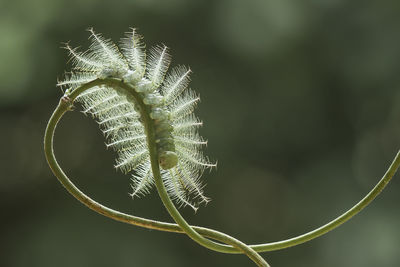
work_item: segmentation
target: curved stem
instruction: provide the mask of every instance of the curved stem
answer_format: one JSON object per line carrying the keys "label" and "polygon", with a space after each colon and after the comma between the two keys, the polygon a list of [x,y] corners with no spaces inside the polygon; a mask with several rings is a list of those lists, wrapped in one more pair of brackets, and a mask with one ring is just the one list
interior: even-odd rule
{"label": "curved stem", "polygon": [[[164,205],[173,219],[181,228],[187,235],[195,241],[208,248],[221,252],[225,252],[225,247],[221,248],[221,244],[216,243],[207,239],[201,235],[190,225],[189,225],[176,208],[171,200],[168,195],[165,187],[162,181],[158,165],[158,160],[155,161],[151,160],[152,164],[153,175],[155,180],[155,183],[161,199]],[[269,266],[265,260],[254,250],[242,242],[232,237],[225,234],[219,233],[219,237],[218,240],[228,244],[232,244],[235,248],[240,249],[244,253],[250,257],[258,266]],[[154,158],[157,159],[157,154],[153,154]],[[153,164],[154,161],[157,164]]]}
{"label": "curved stem", "polygon": [[[54,174],[67,190],[71,194],[77,199],[89,208],[98,213],[117,221],[150,229],[178,233],[184,233],[180,226],[176,224],[147,219],[119,212],[100,204],[89,197],[79,190],[69,179],[62,170],[55,158],[53,148],[53,138],[55,129],[58,122],[69,107],[70,103],[60,100],[60,104],[56,108],[49,121],[46,129],[44,141],[44,148],[47,161]],[[369,193],[359,202],[345,213],[328,223],[312,231],[296,237],[280,241],[262,244],[250,245],[251,248],[258,252],[265,252],[283,249],[301,244],[316,238],[334,229],[350,219],[371,203],[382,191],[390,181],[399,167],[400,163],[400,152],[398,152],[389,168],[383,177]],[[225,234],[208,228],[196,226],[191,226],[195,231],[202,235],[222,242],[226,241]],[[220,252],[229,253],[242,253],[242,251],[232,246],[220,244]],[[77,89],[73,91],[70,96],[72,100],[85,89],[83,87],[81,91],[73,95]],[[87,87],[95,86],[95,84]]]}
{"label": "curved stem", "polygon": [[[219,244],[204,237],[195,231],[190,224],[187,223],[175,206],[169,196],[162,180],[160,171],[158,155],[156,147],[155,131],[154,122],[150,117],[150,112],[143,112],[142,119],[146,129],[146,133],[152,171],[158,193],[164,205],[173,219],[190,238],[201,245],[215,251],[224,252],[225,248]],[[242,242],[228,235],[222,235],[223,242],[231,244],[245,254],[259,266],[264,267],[269,266],[265,260],[255,251]]]}
{"label": "curved stem", "polygon": [[[74,185],[69,180],[58,164],[54,156],[53,143],[54,132],[57,124],[65,112],[70,109],[75,98],[84,91],[103,84],[124,90],[134,97],[136,103],[142,111],[146,111],[146,107],[136,92],[128,85],[117,79],[110,78],[102,80],[98,79],[88,83],[72,91],[70,95],[63,97],[50,119],[45,132],[44,148],[47,160],[50,167],[55,175],[65,187],[68,191],[89,208],[109,217],[108,215],[116,216],[120,217],[123,221],[127,221],[127,215],[112,210],[103,206],[87,197]],[[224,252],[226,248],[225,245],[217,243],[205,238],[196,232],[184,219],[177,210],[167,194],[161,179],[154,136],[154,128],[148,112],[142,112],[142,118],[146,128],[153,173],[161,198],[171,215],[185,233],[196,242],[212,250],[220,252]],[[218,239],[223,242],[230,244],[237,249],[245,254],[259,266],[269,266],[261,256],[255,251],[242,242],[221,232]],[[149,228],[153,228],[155,221],[147,220],[136,216],[134,224]]]}

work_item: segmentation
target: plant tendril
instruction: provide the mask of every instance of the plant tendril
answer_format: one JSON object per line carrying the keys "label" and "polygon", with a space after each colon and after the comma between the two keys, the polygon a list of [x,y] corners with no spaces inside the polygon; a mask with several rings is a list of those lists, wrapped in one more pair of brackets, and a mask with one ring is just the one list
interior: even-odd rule
{"label": "plant tendril", "polygon": [[[393,177],[400,165],[400,150],[396,155],[392,163],[385,174],[372,190],[360,201],[346,212],[330,222],[310,232],[285,240],[263,244],[247,245],[224,233],[211,229],[203,227],[189,225],[180,214],[169,197],[161,180],[158,159],[152,134],[149,134],[148,142],[150,153],[152,168],[158,192],[164,204],[172,217],[178,224],[164,222],[138,217],[120,212],[107,207],[93,200],[76,187],[62,170],[57,161],[54,154],[53,144],[53,140],[56,127],[61,118],[67,111],[72,110],[72,105],[76,97],[83,92],[95,86],[106,85],[113,88],[121,88],[134,95],[134,90],[120,80],[113,78],[108,78],[104,79],[97,79],[87,83],[79,87],[62,97],[58,105],[50,118],[46,128],[44,140],[44,149],[46,158],[49,165],[54,174],[67,191],[83,204],[98,213],[114,220],[150,229],[178,233],[185,233],[191,238],[200,244],[212,250],[220,252],[233,254],[244,253],[259,266],[269,266],[260,256],[257,252],[264,252],[278,250],[290,247],[304,243],[323,235],[339,226],[350,219],[371,203],[383,190]],[[146,124],[147,129],[150,133],[153,129],[150,121]],[[221,242],[221,243],[214,242],[206,238],[209,238]]]}
{"label": "plant tendril", "polygon": [[[170,214],[184,232],[192,239],[201,245],[211,250],[219,252],[224,252],[226,247],[220,244],[210,240],[197,233],[184,219],[174,205],[168,195],[161,178],[156,147],[156,142],[154,136],[154,126],[149,114],[145,112],[146,108],[140,97],[131,86],[118,79],[112,78],[98,79],[85,84],[74,90],[68,95],[62,97],[56,109],[50,119],[46,129],[44,146],[46,157],[50,167],[55,175],[70,193],[88,207],[106,216],[113,214],[121,216],[127,219],[127,217],[121,213],[116,213],[110,209],[103,206],[87,197],[74,185],[70,181],[58,164],[54,156],[53,141],[55,128],[58,122],[66,111],[70,110],[74,99],[81,93],[95,86],[106,85],[113,88],[117,88],[124,91],[135,99],[135,103],[140,106],[139,110],[143,111],[142,117],[147,133],[148,143],[153,173],[158,192],[165,206]],[[269,266],[265,260],[253,249],[242,242],[230,236],[223,234],[220,241],[231,245],[245,254],[259,266],[263,267]],[[149,220],[138,218],[138,225],[146,227],[152,225]]]}

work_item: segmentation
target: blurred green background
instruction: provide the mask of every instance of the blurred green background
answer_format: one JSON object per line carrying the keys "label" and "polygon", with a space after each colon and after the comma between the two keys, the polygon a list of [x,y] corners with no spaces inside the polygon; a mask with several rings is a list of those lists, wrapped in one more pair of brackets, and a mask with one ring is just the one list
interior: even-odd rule
{"label": "blurred green background", "polygon": [[[119,223],[98,215],[81,205],[66,192],[51,173],[44,159],[42,141],[47,120],[62,94],[55,84],[70,67],[66,51],[60,49],[62,42],[71,40],[71,46],[88,47],[88,27],[93,26],[95,30],[116,41],[131,27],[137,27],[148,47],[162,42],[171,48],[173,65],[186,64],[193,70],[191,87],[201,94],[202,100],[197,113],[204,122],[201,132],[209,141],[207,152],[211,159],[218,160],[218,169],[204,176],[207,186],[204,192],[214,200],[195,214],[188,208],[181,210],[190,223],[222,230],[248,243],[275,241],[301,234],[329,221],[349,208],[364,196],[381,177],[400,146],[400,1],[288,0],[271,1],[255,0],[190,1],[184,0],[157,1],[153,0],[107,1],[83,0],[56,1],[50,0],[0,0],[0,95],[1,151],[0,207],[2,212],[0,240],[0,266],[60,266],[254,266],[243,255],[224,255],[206,250],[182,235],[152,231]],[[321,238],[293,248],[262,254],[274,266],[384,266],[400,266],[400,177],[395,177],[391,184],[373,204],[345,225]],[[103,204],[135,215],[170,221],[156,194],[132,201],[129,196],[129,177],[113,171],[114,153],[105,149],[104,140],[94,121],[78,112],[70,112],[64,118],[57,131],[55,148],[58,159],[73,181],[85,192]]]}

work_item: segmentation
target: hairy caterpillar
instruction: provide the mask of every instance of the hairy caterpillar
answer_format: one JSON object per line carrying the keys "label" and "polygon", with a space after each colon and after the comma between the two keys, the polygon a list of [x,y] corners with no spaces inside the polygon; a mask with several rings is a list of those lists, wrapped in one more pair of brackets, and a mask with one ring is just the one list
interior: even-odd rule
{"label": "hairy caterpillar", "polygon": [[142,123],[141,114],[147,113],[154,122],[154,133],[157,145],[157,152],[163,181],[171,198],[183,205],[189,205],[196,210],[196,204],[210,201],[204,195],[200,177],[205,169],[215,167],[202,153],[202,147],[208,143],[198,135],[198,129],[202,124],[193,113],[199,98],[192,90],[187,89],[191,70],[183,66],[175,67],[167,74],[171,59],[166,46],[157,46],[151,49],[146,59],[145,47],[135,29],[131,29],[121,41],[120,48],[90,29],[92,43],[88,51],[80,52],[66,45],[72,59],[74,67],[72,72],[62,81],[58,82],[58,87],[67,88],[66,94],[80,86],[96,79],[114,78],[119,79],[133,88],[144,105],[137,105],[136,100],[128,93],[119,89],[105,86],[96,86],[79,95],[76,100],[82,105],[84,113],[93,116],[97,121],[107,140],[106,146],[114,149],[118,156],[115,167],[126,173],[132,172],[132,197],[147,193],[154,184],[150,163],[149,150],[146,140],[148,131]]}

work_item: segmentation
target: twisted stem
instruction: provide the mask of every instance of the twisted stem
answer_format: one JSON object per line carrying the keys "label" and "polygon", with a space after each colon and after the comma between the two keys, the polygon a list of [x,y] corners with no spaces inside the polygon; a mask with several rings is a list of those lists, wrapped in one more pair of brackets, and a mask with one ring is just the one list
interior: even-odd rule
{"label": "twisted stem", "polygon": [[[142,112],[142,119],[146,129],[148,145],[154,179],[160,196],[169,213],[178,224],[180,228],[192,239],[201,245],[211,250],[219,252],[224,252],[226,248],[223,244],[217,243],[206,238],[195,231],[184,219],[174,205],[168,195],[165,187],[162,181],[158,161],[154,131],[154,126],[148,112],[145,112],[147,108],[144,104],[138,93],[130,86],[115,78],[110,78],[106,79],[97,79],[73,90],[70,94],[63,97],[51,117],[47,126],[45,134],[44,147],[46,158],[50,167],[55,175],[68,191],[84,204],[90,208],[104,215],[109,217],[117,215],[123,217],[126,221],[127,216],[121,213],[113,211],[92,200],[85,195],[74,185],[70,181],[56,161],[54,154],[53,143],[54,132],[57,124],[66,111],[70,110],[74,99],[81,93],[95,86],[106,85],[119,90],[124,90],[124,93],[131,95]],[[263,267],[269,266],[265,260],[253,249],[242,242],[226,234],[221,234],[219,240],[230,245],[245,254],[259,266]],[[136,225],[147,227],[155,224],[150,220],[146,220],[142,218],[135,217]]]}
{"label": "twisted stem", "polygon": [[[55,129],[59,121],[68,109],[69,110],[74,99],[82,92],[94,86],[105,84],[110,86],[123,85],[123,82],[113,79],[95,80],[76,89],[69,95],[70,99],[62,98],[59,104],[52,115],[48,123],[45,134],[44,143],[44,147],[46,158],[50,167],[54,174],[67,190],[72,195],[82,203],[96,212],[117,221],[150,229],[178,233],[186,233],[184,228],[177,224],[158,221],[139,217],[127,214],[111,209],[95,201],[78,189],[69,179],[58,164],[54,154],[53,145],[53,140]],[[264,252],[278,250],[298,245],[319,237],[336,228],[353,217],[372,202],[383,190],[393,177],[400,165],[400,150],[396,155],[393,161],[384,175],[372,190],[360,201],[346,212],[330,222],[310,232],[288,239],[280,241],[268,243],[247,246],[257,252]],[[240,253],[244,253],[243,248],[238,248],[238,244],[234,242],[230,236],[215,230],[203,227],[189,225],[194,232],[202,236],[216,240],[225,244],[214,243],[212,246],[216,248],[219,252],[235,254]],[[163,184],[157,185],[157,189],[162,188]],[[180,221],[183,226],[187,226]],[[160,178],[155,177],[156,181]],[[187,229],[186,231],[192,231]]]}

